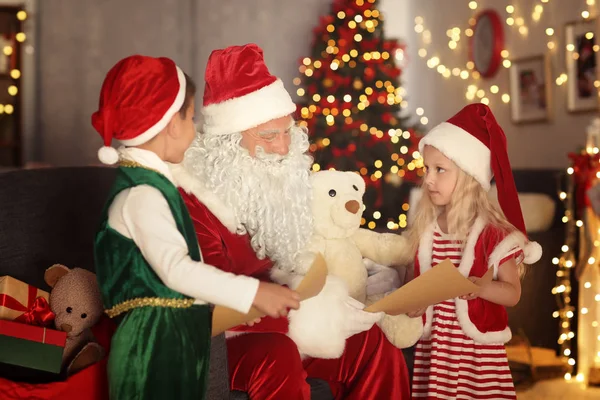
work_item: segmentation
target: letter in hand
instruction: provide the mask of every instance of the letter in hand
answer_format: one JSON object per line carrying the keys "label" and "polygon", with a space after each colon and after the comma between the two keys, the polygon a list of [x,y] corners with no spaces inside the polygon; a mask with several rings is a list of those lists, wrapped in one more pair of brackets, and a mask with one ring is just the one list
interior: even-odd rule
{"label": "letter in hand", "polygon": [[276,318],[286,316],[288,312],[288,309],[298,309],[300,305],[300,295],[295,291],[283,286],[276,284],[264,282],[260,282],[253,304],[254,307],[263,313],[271,317]]}

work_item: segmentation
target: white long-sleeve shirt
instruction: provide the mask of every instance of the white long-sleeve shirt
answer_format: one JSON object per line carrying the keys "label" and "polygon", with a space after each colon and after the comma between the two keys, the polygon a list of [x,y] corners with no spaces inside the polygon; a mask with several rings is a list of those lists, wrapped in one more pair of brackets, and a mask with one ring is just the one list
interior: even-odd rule
{"label": "white long-sleeve shirt", "polygon": [[[183,236],[179,231],[166,199],[159,190],[148,185],[141,185],[121,191],[115,198],[109,209],[108,216],[108,224],[115,230],[124,236],[133,240],[148,263],[165,285],[171,289],[195,299],[196,304],[210,303],[225,306],[244,313],[248,312],[254,300],[259,284],[257,279],[225,272],[203,262],[196,262],[190,258],[187,244]],[[135,148],[119,148],[121,157],[138,163],[162,174],[175,184],[167,164],[151,151]]]}

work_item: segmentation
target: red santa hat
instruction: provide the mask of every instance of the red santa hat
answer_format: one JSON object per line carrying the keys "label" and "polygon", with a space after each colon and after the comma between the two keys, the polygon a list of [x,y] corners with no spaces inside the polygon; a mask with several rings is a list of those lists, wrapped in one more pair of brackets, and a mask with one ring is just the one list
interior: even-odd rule
{"label": "red santa hat", "polygon": [[[422,155],[425,145],[433,146],[450,159],[462,170],[476,179],[485,190],[489,190],[492,178],[495,178],[498,194],[498,202],[507,220],[526,236],[526,229],[508,155],[506,136],[489,107],[481,103],[469,104],[451,118],[435,127],[419,141],[419,150]],[[541,255],[541,248],[538,243],[530,242],[525,250],[527,263],[537,262]]]}
{"label": "red santa hat", "polygon": [[104,140],[104,146],[98,152],[99,160],[105,164],[113,164],[117,162],[119,157],[117,151],[111,147],[112,138],[118,140],[125,146],[136,146],[147,142],[163,130],[172,118],[181,108],[185,100],[186,86],[185,76],[181,69],[171,60],[167,58],[156,58],[138,55],[134,55],[121,60],[109,71],[104,81],[100,94],[99,109],[92,116],[92,124]]}
{"label": "red santa hat", "polygon": [[249,44],[242,46],[233,46],[223,49],[212,51],[207,64],[205,75],[205,87],[203,101],[203,134],[220,135],[243,131],[257,126],[268,121],[288,115],[295,111],[296,107],[280,79],[270,73],[264,61],[262,49],[255,44]]}

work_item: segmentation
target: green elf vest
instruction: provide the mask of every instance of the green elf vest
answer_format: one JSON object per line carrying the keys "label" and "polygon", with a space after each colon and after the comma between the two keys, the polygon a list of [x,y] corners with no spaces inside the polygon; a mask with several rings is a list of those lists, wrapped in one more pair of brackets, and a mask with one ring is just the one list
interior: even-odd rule
{"label": "green elf vest", "polygon": [[132,399],[204,399],[207,386],[211,337],[211,314],[208,305],[193,305],[194,300],[166,287],[145,259],[134,241],[122,235],[108,225],[108,210],[116,195],[123,190],[140,185],[148,185],[158,189],[167,200],[179,231],[187,242],[190,258],[200,262],[201,256],[192,221],[176,187],[164,175],[132,162],[124,162],[119,169],[102,216],[101,224],[95,240],[95,254],[96,272],[107,315],[120,321],[112,340],[108,365],[108,371],[111,400]]}

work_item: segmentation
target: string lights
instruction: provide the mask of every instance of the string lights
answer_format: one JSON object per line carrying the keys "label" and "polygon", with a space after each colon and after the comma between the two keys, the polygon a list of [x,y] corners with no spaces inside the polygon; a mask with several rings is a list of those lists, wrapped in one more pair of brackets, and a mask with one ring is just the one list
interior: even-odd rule
{"label": "string lights", "polygon": [[[15,109],[15,105],[10,103],[6,104],[0,104],[0,114],[5,114],[10,115],[14,113]],[[21,79],[21,70],[14,68],[9,71],[9,77],[15,81]],[[7,91],[10,96],[15,97],[19,92],[19,85],[15,84],[8,85]],[[2,48],[2,53],[8,57],[14,54],[15,49],[11,45],[7,45]],[[16,13],[17,20],[21,21],[25,21],[27,18],[27,14],[25,10],[21,10]],[[25,42],[26,38],[26,34],[22,32],[18,32],[15,36],[15,40],[21,43]]]}
{"label": "string lights", "polygon": [[[438,73],[447,79],[455,77],[465,81],[466,87],[464,93],[466,99],[472,101],[476,99],[485,104],[489,104],[491,95],[497,95],[502,102],[506,104],[510,103],[510,95],[501,89],[498,84],[493,84],[487,89],[479,82],[480,76],[474,68],[474,64],[469,60],[464,66],[448,67],[443,63],[439,56],[426,47],[431,44],[431,33],[425,26],[423,17],[418,15],[415,19],[415,32],[419,33],[424,45],[417,51],[420,58],[427,59],[427,66],[432,69],[436,69]],[[507,26],[517,29],[520,35],[525,38],[529,35],[529,29],[524,18],[515,5],[510,4],[504,7],[507,15],[505,21]],[[454,51],[458,51],[461,32],[467,37],[472,37],[474,33],[473,28],[476,22],[472,15],[469,21],[469,27],[462,32],[458,26],[448,29],[446,33],[449,38],[448,47]],[[535,22],[539,22],[545,11],[544,7],[550,0],[541,0],[533,8],[531,19]],[[545,32],[548,37],[547,48],[551,51],[556,50],[555,29],[551,26],[545,27]],[[509,58],[509,52],[505,49],[501,54],[503,60],[502,64],[507,70],[512,64]],[[567,80],[567,74],[562,72],[554,79],[557,86],[563,85]],[[590,9],[582,11],[581,15],[585,19],[590,18],[596,10]],[[478,9],[477,1],[472,1],[468,3],[469,9],[474,12]],[[590,7],[595,5],[595,0],[587,0],[586,5]],[[567,50],[572,52],[575,45],[570,45]],[[598,51],[598,44],[594,50]],[[599,81],[596,87],[600,87]]]}
{"label": "string lights", "polygon": [[[475,65],[471,60],[467,61],[464,66],[460,66],[448,67],[440,61],[440,57],[435,55],[427,58],[427,66],[432,69],[436,69],[438,73],[447,79],[453,77],[466,81],[471,78],[467,85],[464,95],[467,100],[472,101],[476,98],[481,102],[485,104],[489,104],[491,95],[497,95],[504,104],[510,102],[510,96],[507,92],[502,93],[497,85],[493,85],[486,89],[481,87],[479,82],[480,76],[479,72],[475,70]],[[463,31],[458,27],[454,27],[447,30],[445,34],[449,37],[448,47],[455,52],[458,49],[462,34],[467,37],[472,37],[474,33],[473,27],[476,23],[475,17],[469,18],[469,27]],[[423,17],[419,16],[415,18],[415,31],[421,34],[423,43],[427,45],[431,44],[431,32],[425,28]],[[508,60],[509,54],[507,50],[503,50],[501,54],[503,58],[503,66],[508,69],[511,65],[510,60]],[[429,54],[428,49],[424,46],[418,50],[418,55],[422,58],[426,58]],[[479,7],[476,1],[470,1],[469,8],[474,11]],[[513,8],[506,8],[512,12]]]}
{"label": "string lights", "polygon": [[[574,250],[576,243],[576,237],[577,227],[582,221],[575,221],[574,186],[574,169],[570,166],[567,170],[567,190],[559,192],[559,198],[564,202],[565,208],[565,213],[561,221],[565,224],[565,232],[566,242],[561,248],[561,256],[552,259],[553,264],[557,266],[556,277],[556,283],[552,290],[557,302],[558,310],[553,312],[553,317],[559,319],[559,335],[558,342],[560,355],[566,360],[567,371],[563,377],[567,380],[571,380],[573,371],[576,362],[573,356],[571,343],[575,336],[572,327],[571,319],[575,316],[575,311],[571,301],[571,272],[576,262]],[[581,375],[579,379],[584,378]]]}
{"label": "string lights", "polygon": [[[559,320],[559,333],[558,342],[561,354],[568,369],[564,376],[566,380],[573,380],[584,383],[592,375],[592,371],[600,371],[600,332],[598,319],[600,315],[600,276],[597,271],[600,258],[600,220],[591,206],[587,202],[587,188],[592,187],[600,181],[600,119],[596,118],[588,128],[586,148],[581,154],[571,154],[572,164],[567,170],[566,191],[559,191],[559,198],[564,202],[565,212],[562,221],[565,225],[565,243],[562,247],[560,256],[553,259],[553,264],[557,266],[556,275],[556,283],[552,290],[557,300],[558,309],[552,315]],[[574,280],[579,282],[579,310],[574,305],[572,284]],[[576,334],[573,329],[573,320],[578,317],[578,329]],[[578,350],[577,355],[573,350],[573,341],[577,338]],[[577,366],[577,374],[573,377],[573,371]]]}

